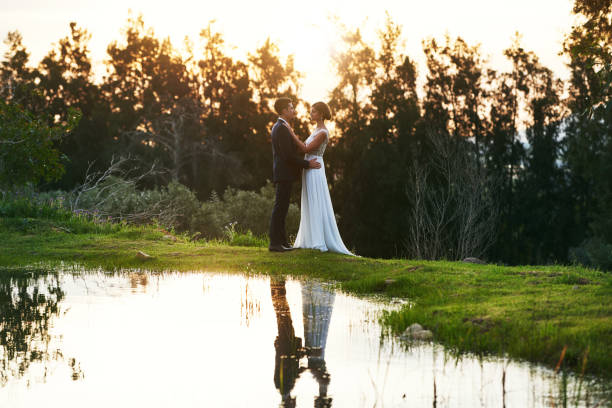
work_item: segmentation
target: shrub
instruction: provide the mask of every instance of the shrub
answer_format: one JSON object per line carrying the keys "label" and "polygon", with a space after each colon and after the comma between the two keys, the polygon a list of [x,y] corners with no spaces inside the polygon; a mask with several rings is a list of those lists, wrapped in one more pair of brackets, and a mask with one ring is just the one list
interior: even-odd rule
{"label": "shrub", "polygon": [[257,237],[249,230],[245,233],[238,232],[235,228],[237,223],[234,222],[224,227],[224,241],[233,246],[265,247],[269,246],[269,239],[266,237]]}
{"label": "shrub", "polygon": [[[190,231],[193,236],[209,239],[222,239],[233,245],[254,246],[266,246],[270,215],[273,207],[275,193],[273,184],[269,182],[258,191],[243,191],[232,188],[226,189],[222,199],[213,191],[209,200],[202,203],[188,187],[174,181],[164,187],[147,190],[137,190],[135,179],[126,179],[114,175],[110,175],[86,188],[76,189],[70,192],[52,191],[41,193],[30,191],[23,193],[23,197],[0,199],[0,217],[41,218],[67,221],[75,217],[100,223],[144,224],[155,223],[165,228],[181,231]],[[297,233],[300,214],[297,204],[290,204],[286,225],[290,238]],[[32,223],[24,221],[17,222],[21,230]]]}
{"label": "shrub", "polygon": [[231,218],[224,207],[223,203],[219,198],[217,194],[213,192],[209,201],[202,203],[200,208],[192,218],[191,227],[191,231],[197,233],[206,238],[216,238],[221,239],[224,235],[224,227],[231,223]]}
{"label": "shrub", "polygon": [[[274,185],[269,182],[257,193],[252,191],[242,191],[229,188],[225,191],[223,198],[226,208],[232,221],[237,222],[237,230],[244,232],[249,230],[258,235],[267,235],[269,230],[269,222],[274,202],[275,194]],[[294,204],[290,204],[287,216],[286,225],[288,233],[295,235],[299,226],[300,212],[298,206]]]}
{"label": "shrub", "polygon": [[76,212],[83,212],[114,221],[125,221],[137,224],[156,222],[168,229],[175,229],[184,231],[189,229],[193,217],[200,207],[200,203],[194,193],[185,186],[174,181],[161,188],[141,191],[136,188],[136,183],[132,180],[114,176],[108,176],[98,184],[84,191],[74,191],[66,194],[69,207]]}
{"label": "shrub", "polygon": [[[250,232],[253,236],[262,237],[267,236],[269,228],[269,222],[274,202],[274,186],[269,181],[259,192],[238,190],[231,188],[226,189],[221,200],[216,193],[212,194],[210,200],[202,204],[201,208],[193,218],[190,230],[199,232],[203,236],[209,238],[221,238],[226,235],[225,228],[232,223],[232,229],[241,234],[246,234]],[[296,235],[299,224],[300,211],[297,205],[290,204],[286,223],[288,235]]]}
{"label": "shrub", "polygon": [[569,255],[570,259],[573,263],[609,271],[612,271],[612,245],[599,238],[591,238],[586,240],[578,247],[570,248]]}

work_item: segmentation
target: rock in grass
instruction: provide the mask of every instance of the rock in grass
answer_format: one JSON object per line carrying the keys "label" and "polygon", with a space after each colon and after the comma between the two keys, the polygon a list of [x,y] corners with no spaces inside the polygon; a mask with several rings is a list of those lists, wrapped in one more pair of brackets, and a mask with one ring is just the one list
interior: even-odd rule
{"label": "rock in grass", "polygon": [[137,258],[144,260],[150,259],[153,257],[141,251],[138,251],[136,255]]}
{"label": "rock in grass", "polygon": [[176,237],[169,234],[167,234],[163,236],[163,239],[173,241],[173,242],[177,241],[177,238]]}
{"label": "rock in grass", "polygon": [[387,280],[386,278],[384,282],[386,286],[389,286],[395,283],[397,281],[394,279],[388,278]]}
{"label": "rock in grass", "polygon": [[462,260],[464,261],[461,262],[470,263],[481,264],[485,264],[485,262],[484,261],[474,257],[468,257]]}
{"label": "rock in grass", "polygon": [[417,332],[424,330],[422,326],[421,325],[417,323],[413,323],[413,324],[406,328],[405,332],[404,330],[404,335],[411,335]]}
{"label": "rock in grass", "polygon": [[412,335],[412,339],[417,340],[429,340],[433,339],[433,333],[429,330],[422,330],[417,332]]}
{"label": "rock in grass", "polygon": [[425,330],[419,323],[414,323],[405,329],[404,333],[400,337],[401,339],[406,340],[429,340],[433,339],[433,333],[429,330]]}

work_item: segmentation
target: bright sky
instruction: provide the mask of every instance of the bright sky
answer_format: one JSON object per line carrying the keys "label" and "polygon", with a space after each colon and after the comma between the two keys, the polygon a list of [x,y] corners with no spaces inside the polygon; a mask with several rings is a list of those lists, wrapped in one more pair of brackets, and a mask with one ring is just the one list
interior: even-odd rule
{"label": "bright sky", "polygon": [[[501,51],[510,45],[514,31],[520,31],[526,49],[535,51],[543,63],[564,79],[568,76],[564,57],[558,55],[564,35],[569,31],[574,20],[572,13],[573,0],[515,0],[511,2],[496,0],[376,0],[321,0],[299,1],[262,0],[256,1],[217,0],[157,2],[149,0],[108,0],[95,2],[80,0],[5,0],[0,5],[0,34],[4,39],[8,31],[19,30],[31,55],[31,63],[37,64],[56,41],[69,34],[69,22],[75,21],[92,34],[90,47],[98,75],[102,74],[101,62],[106,58],[106,47],[113,40],[121,40],[121,28],[125,26],[129,8],[136,14],[142,13],[146,25],[153,28],[158,37],[170,36],[176,46],[181,46],[185,35],[197,41],[201,29],[212,19],[216,20],[214,27],[223,34],[227,44],[235,47],[231,54],[243,60],[269,37],[279,45],[281,55],[294,54],[296,68],[304,73],[302,95],[308,101],[325,100],[335,81],[333,72],[332,57],[339,44],[337,23],[333,22],[334,17],[349,28],[360,27],[365,38],[371,42],[375,42],[377,30],[383,27],[386,10],[402,28],[406,54],[418,62],[422,82],[425,74],[421,40],[431,36],[442,40],[447,31],[452,37],[461,36],[470,44],[480,43],[483,53],[488,56],[492,67],[501,70],[509,69]],[[2,43],[0,50],[3,55],[7,47]]]}

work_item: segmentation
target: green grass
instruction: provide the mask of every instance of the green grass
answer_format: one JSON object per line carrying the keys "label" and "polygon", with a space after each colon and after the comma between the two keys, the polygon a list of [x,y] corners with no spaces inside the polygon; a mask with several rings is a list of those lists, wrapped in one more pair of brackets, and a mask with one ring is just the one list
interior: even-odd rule
{"label": "green grass", "polygon": [[[266,241],[248,234],[238,234],[232,237],[233,246],[223,242],[191,242],[184,236],[177,236],[176,241],[164,237],[169,232],[154,226],[132,226],[95,223],[84,217],[51,216],[35,218],[27,216],[0,217],[0,266],[23,266],[44,263],[74,262],[86,267],[119,268],[146,268],[152,270],[193,270],[243,272],[303,276],[336,281],[343,290],[356,294],[377,294],[408,299],[413,306],[384,314],[382,322],[398,333],[411,323],[418,322],[434,332],[434,339],[456,353],[498,354],[556,367],[563,349],[567,347],[561,368],[612,379],[612,274],[578,267],[556,266],[531,266],[511,267],[440,261],[387,260],[351,257],[308,250],[300,250],[287,253],[270,253],[265,249]],[[154,258],[142,261],[135,256],[140,249]]]}

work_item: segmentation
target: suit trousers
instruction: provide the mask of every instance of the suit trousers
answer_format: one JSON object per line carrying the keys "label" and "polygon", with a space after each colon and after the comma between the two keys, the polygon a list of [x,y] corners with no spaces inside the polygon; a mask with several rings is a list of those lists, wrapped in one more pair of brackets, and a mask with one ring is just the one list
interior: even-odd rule
{"label": "suit trousers", "polygon": [[271,246],[288,245],[288,242],[286,234],[286,218],[288,211],[290,201],[290,197],[293,181],[283,181],[275,183],[275,200],[270,221],[270,229],[269,234]]}

